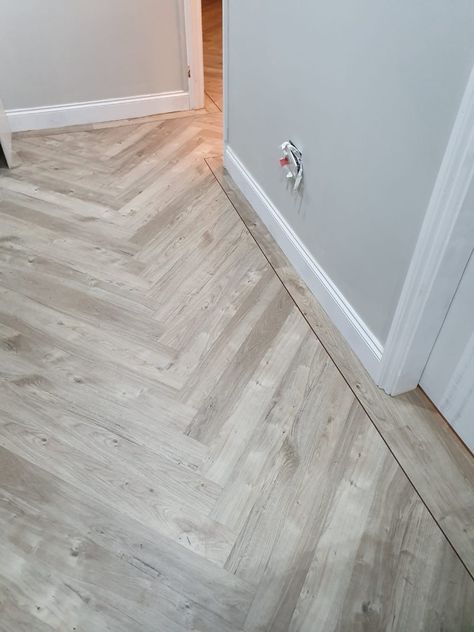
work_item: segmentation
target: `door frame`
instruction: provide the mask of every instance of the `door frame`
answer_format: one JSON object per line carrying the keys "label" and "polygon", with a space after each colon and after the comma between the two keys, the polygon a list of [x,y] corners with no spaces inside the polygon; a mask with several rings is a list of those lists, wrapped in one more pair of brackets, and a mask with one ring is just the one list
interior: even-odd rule
{"label": "door frame", "polygon": [[474,246],[474,211],[469,212],[465,202],[470,186],[474,186],[474,70],[473,66],[431,197],[388,336],[382,355],[378,385],[391,395],[396,395],[412,390],[417,387]]}
{"label": "door frame", "polygon": [[204,82],[203,38],[202,19],[202,11],[201,0],[184,0],[184,11],[185,31],[189,97],[190,109],[199,109],[203,108],[205,103]]}
{"label": "door frame", "polygon": [[222,25],[223,35],[222,40],[223,44],[223,48],[222,52],[223,56],[222,62],[223,84],[223,137],[224,145],[226,145],[228,141],[228,109],[227,104],[229,103],[228,99],[229,81],[229,24],[230,4],[230,0],[222,0]]}
{"label": "door frame", "polygon": [[3,151],[7,165],[10,168],[14,167],[13,166],[12,132],[1,99],[0,100],[0,151]]}

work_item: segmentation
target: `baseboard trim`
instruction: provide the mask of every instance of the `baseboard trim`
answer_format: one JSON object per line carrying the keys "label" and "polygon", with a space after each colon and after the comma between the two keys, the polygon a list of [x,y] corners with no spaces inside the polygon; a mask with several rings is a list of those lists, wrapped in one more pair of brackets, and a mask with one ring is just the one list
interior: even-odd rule
{"label": "baseboard trim", "polygon": [[182,91],[142,95],[131,97],[56,105],[34,108],[11,109],[6,111],[8,121],[13,132],[45,129],[63,127],[75,125],[99,123],[116,120],[127,119],[190,109],[189,93]]}
{"label": "baseboard trim", "polygon": [[238,157],[229,146],[225,147],[224,163],[230,175],[266,226],[295,269],[354,351],[372,378],[378,380],[383,348],[380,342],[355,311],[314,258]]}

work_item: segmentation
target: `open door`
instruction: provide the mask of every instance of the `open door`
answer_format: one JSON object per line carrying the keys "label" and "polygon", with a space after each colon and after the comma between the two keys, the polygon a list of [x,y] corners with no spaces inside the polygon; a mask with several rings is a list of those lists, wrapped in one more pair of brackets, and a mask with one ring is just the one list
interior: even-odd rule
{"label": "open door", "polygon": [[474,452],[474,284],[474,255],[471,256],[421,378],[420,385],[467,446]]}
{"label": "open door", "polygon": [[204,107],[206,100],[213,103],[214,107],[221,111],[224,110],[224,99],[227,77],[224,71],[226,55],[226,38],[222,36],[226,29],[228,10],[228,0],[184,0],[185,12],[187,58],[188,66],[190,109],[199,109]]}
{"label": "open door", "polygon": [[204,87],[207,98],[221,111],[223,111],[223,4],[222,0],[202,0],[203,45],[204,51]]}
{"label": "open door", "polygon": [[189,87],[190,109],[200,109],[204,107],[205,100],[204,87],[203,35],[202,24],[202,13],[201,0],[185,0],[184,5],[185,10],[184,15],[185,19],[186,41]]}
{"label": "open door", "polygon": [[12,142],[12,136],[11,131],[5,111],[2,103],[0,99],[0,145],[6,160],[7,165],[11,168],[13,165]]}

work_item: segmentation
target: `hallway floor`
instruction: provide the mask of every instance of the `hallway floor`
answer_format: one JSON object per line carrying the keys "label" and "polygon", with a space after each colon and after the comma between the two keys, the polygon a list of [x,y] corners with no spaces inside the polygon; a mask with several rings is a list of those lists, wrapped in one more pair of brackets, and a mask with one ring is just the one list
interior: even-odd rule
{"label": "hallway floor", "polygon": [[231,204],[220,171],[221,113],[201,112],[17,138],[20,167],[0,174],[0,412],[0,628],[2,632],[264,631],[469,631],[474,623],[474,583],[462,562],[386,444],[391,441],[377,429]]}
{"label": "hallway floor", "polygon": [[205,91],[206,95],[217,108],[221,111],[223,110],[223,78],[222,29],[222,0],[202,0],[203,47],[204,59]]}

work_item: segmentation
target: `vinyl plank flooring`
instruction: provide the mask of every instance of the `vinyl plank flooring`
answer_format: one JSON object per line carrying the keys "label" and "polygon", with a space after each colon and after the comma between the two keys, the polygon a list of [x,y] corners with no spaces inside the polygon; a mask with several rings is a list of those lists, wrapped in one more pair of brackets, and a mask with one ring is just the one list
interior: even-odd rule
{"label": "vinyl plank flooring", "polygon": [[393,454],[420,494],[427,506],[469,570],[474,576],[474,460],[421,390],[396,397],[390,397],[377,387],[324,311],[298,276],[255,212],[244,198],[223,168],[221,158],[212,158],[207,161],[247,227],[312,329],[320,340]]}
{"label": "vinyl plank flooring", "polygon": [[[88,546],[99,549],[121,561],[124,578],[139,570],[143,578],[155,579],[150,586],[150,594],[161,587],[182,595],[198,607],[215,614],[217,619],[234,625],[238,628],[242,625],[254,592],[253,586],[226,572],[204,558],[176,544],[149,527],[126,516],[116,508],[109,508],[82,494],[78,489],[51,475],[40,468],[0,447],[1,462],[4,467],[2,479],[2,510],[5,517],[10,513],[12,529],[15,525],[14,515],[21,514],[23,538],[28,537],[30,520],[34,525],[38,519],[49,526],[57,536],[64,530],[68,534],[63,547],[66,561],[71,556],[71,562],[81,561],[84,582],[88,577]],[[49,548],[44,538],[45,532],[40,528],[36,533],[43,543],[46,552]],[[62,566],[58,569],[54,563],[52,569],[61,572]],[[28,564],[27,550],[23,554]],[[54,589],[54,581],[49,583]]]}
{"label": "vinyl plank flooring", "polygon": [[[247,210],[245,226],[229,199],[243,212],[234,190],[219,171],[219,157],[221,114],[212,107],[202,113],[20,136],[21,165],[0,176],[0,619],[0,632],[187,631],[201,632],[322,631],[460,632],[474,626],[474,583],[469,573],[472,494],[469,463],[420,399],[417,425],[409,398],[400,399],[395,413],[359,375],[351,357],[319,311],[314,325],[286,262],[266,250],[269,240]],[[432,471],[434,457],[439,456],[445,482]],[[426,487],[430,477],[436,489]]]}

